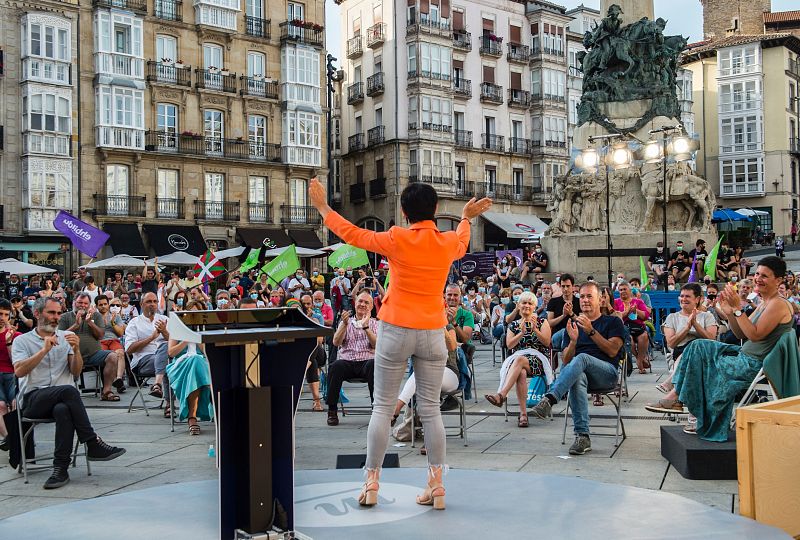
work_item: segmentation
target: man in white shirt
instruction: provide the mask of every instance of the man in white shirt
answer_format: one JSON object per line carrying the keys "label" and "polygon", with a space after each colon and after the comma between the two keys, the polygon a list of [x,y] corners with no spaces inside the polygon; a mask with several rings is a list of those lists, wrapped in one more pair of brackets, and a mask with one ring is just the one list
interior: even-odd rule
{"label": "man in white shirt", "polygon": [[335,268],[335,275],[330,284],[331,294],[331,298],[334,310],[337,313],[343,310],[349,309],[350,305],[350,299],[351,283],[350,279],[345,276],[345,268]]}
{"label": "man in white shirt", "polygon": [[291,279],[288,284],[288,293],[295,298],[299,300],[303,294],[311,294],[311,287],[309,281],[304,276],[304,272],[302,269],[298,269],[295,274],[294,278]]}
{"label": "man in white shirt", "polygon": [[165,371],[168,360],[168,348],[169,334],[167,330],[167,316],[157,313],[158,299],[155,293],[145,293],[141,299],[142,314],[132,319],[125,330],[125,345],[126,351],[131,357],[131,369],[143,376],[155,376],[155,381],[150,390],[150,395],[160,398],[163,397],[163,386],[165,382]]}
{"label": "man in white shirt", "polygon": [[200,279],[195,276],[194,270],[190,269],[187,269],[185,279],[180,280],[179,284],[181,290],[186,290],[192,287],[198,286],[202,283]]}

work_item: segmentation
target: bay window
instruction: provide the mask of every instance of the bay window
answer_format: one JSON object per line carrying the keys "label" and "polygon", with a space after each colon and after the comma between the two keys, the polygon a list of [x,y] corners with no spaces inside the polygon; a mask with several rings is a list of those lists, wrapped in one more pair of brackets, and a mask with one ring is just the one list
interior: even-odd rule
{"label": "bay window", "polygon": [[285,111],[282,116],[283,130],[282,150],[284,159],[284,163],[288,163],[309,166],[319,166],[321,162],[321,144],[320,131],[321,118],[320,114],[298,111]]}
{"label": "bay window", "polygon": [[283,46],[281,50],[281,80],[284,92],[284,100],[308,102],[319,106],[320,100],[320,54],[316,49],[300,46]]}
{"label": "bay window", "polygon": [[71,21],[53,15],[35,14],[25,15],[21,21],[22,49],[22,67],[21,80],[38,80],[54,84],[70,84],[71,38]]}
{"label": "bay window", "polygon": [[720,160],[721,179],[720,196],[728,196],[762,194],[764,193],[763,171],[763,157],[747,157],[739,159]]}

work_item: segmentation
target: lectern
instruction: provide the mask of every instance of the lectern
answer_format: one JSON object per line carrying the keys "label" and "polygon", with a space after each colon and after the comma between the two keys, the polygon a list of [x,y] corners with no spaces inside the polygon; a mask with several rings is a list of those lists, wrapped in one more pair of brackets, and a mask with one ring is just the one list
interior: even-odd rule
{"label": "lectern", "polygon": [[219,503],[221,540],[233,540],[236,529],[252,534],[264,533],[274,526],[286,531],[294,530],[293,490],[294,486],[294,418],[309,356],[317,345],[317,338],[332,335],[332,331],[308,318],[297,308],[248,309],[171,313],[168,328],[171,338],[204,344],[211,371],[212,387],[217,413],[217,452],[220,480]]}

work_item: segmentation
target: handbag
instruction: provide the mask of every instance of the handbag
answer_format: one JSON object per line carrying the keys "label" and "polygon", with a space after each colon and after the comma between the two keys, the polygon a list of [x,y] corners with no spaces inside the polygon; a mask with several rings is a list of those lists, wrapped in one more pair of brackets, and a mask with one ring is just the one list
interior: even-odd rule
{"label": "handbag", "polygon": [[547,391],[548,390],[546,381],[543,376],[534,376],[529,380],[527,397],[526,402],[527,407],[532,407],[539,403],[544,398]]}

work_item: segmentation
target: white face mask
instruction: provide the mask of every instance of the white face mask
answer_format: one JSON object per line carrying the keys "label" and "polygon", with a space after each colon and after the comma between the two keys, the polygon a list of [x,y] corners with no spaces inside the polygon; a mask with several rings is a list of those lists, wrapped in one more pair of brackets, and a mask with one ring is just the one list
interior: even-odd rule
{"label": "white face mask", "polygon": [[120,306],[111,306],[110,308],[110,312],[113,314],[117,314],[119,313],[121,309]]}

